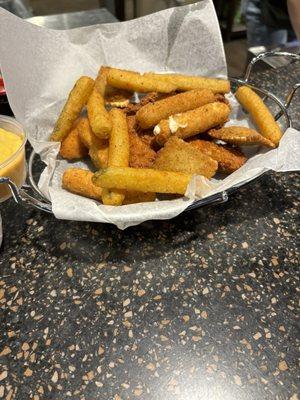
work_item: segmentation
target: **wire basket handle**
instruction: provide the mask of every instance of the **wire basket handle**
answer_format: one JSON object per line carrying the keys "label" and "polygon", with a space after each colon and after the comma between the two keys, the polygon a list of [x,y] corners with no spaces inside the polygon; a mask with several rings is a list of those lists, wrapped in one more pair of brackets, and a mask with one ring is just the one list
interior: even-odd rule
{"label": "wire basket handle", "polygon": [[23,185],[23,187],[19,189],[15,183],[7,177],[0,177],[0,185],[3,184],[9,185],[8,186],[12,194],[13,199],[14,199],[17,204],[23,204],[31,206],[45,212],[52,213],[52,207],[50,203],[46,201],[42,201],[34,197],[27,193],[27,189],[31,190],[31,187],[27,185]]}
{"label": "wire basket handle", "polygon": [[259,54],[250,61],[246,69],[246,71],[244,77],[244,82],[248,82],[254,65],[259,61],[266,59],[264,58],[277,57],[286,57],[291,59],[300,61],[300,55],[292,53],[287,52],[275,51],[267,51],[269,52],[264,52]]}

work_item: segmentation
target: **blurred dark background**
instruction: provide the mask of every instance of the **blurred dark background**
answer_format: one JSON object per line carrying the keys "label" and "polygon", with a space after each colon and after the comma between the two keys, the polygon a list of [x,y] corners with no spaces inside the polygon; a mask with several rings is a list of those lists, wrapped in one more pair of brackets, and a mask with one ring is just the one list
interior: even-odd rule
{"label": "blurred dark background", "polygon": [[[221,28],[228,65],[229,76],[241,76],[244,72],[247,61],[256,54],[268,49],[279,49],[287,46],[295,52],[299,52],[299,43],[289,20],[287,8],[287,3],[291,3],[292,11],[296,24],[300,25],[300,0],[213,0]],[[74,27],[119,20],[127,20],[172,7],[194,3],[196,1],[184,0],[78,0],[0,0],[0,6],[24,18],[28,18],[33,23],[57,29],[66,29]],[[280,64],[280,60],[276,60],[274,65]]]}

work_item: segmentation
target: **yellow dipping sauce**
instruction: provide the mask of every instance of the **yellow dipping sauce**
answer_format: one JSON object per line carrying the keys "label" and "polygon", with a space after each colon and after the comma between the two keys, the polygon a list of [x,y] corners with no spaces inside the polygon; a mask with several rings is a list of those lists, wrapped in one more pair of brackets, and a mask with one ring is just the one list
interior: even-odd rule
{"label": "yellow dipping sauce", "polygon": [[[8,177],[19,187],[22,185],[25,179],[25,150],[23,145],[24,143],[24,137],[12,132],[8,131],[4,129],[0,128],[0,177]],[[8,186],[4,184],[0,184],[0,202],[5,200],[11,196],[10,190]]]}
{"label": "yellow dipping sauce", "polygon": [[4,163],[7,160],[21,147],[22,143],[22,138],[14,133],[5,130],[1,128],[0,129],[0,164]]}

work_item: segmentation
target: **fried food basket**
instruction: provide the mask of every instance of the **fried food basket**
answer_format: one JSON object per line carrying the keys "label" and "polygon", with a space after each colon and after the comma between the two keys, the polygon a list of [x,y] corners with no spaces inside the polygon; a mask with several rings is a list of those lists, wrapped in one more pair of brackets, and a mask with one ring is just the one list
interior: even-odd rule
{"label": "fried food basket", "polygon": [[[246,85],[252,89],[263,98],[273,114],[275,119],[280,125],[283,131],[292,126],[292,122],[289,113],[289,107],[295,93],[300,86],[300,83],[295,84],[290,90],[285,100],[279,98],[272,93],[266,90],[257,87],[251,83],[251,73],[255,64],[259,61],[269,57],[286,57],[292,60],[296,60],[300,61],[300,55],[284,52],[264,52],[253,58],[248,65],[243,79],[230,78],[231,84],[231,90],[234,93],[240,85]],[[33,150],[29,156],[28,165],[27,182],[19,189],[8,177],[0,177],[0,184],[7,184],[11,191],[13,199],[19,204],[28,205],[45,212],[52,213],[52,207],[51,203],[40,190],[36,182],[39,174],[33,171],[38,156]],[[239,185],[232,187],[228,190],[218,193],[200,200],[194,201],[186,210],[195,209],[207,205],[226,202],[230,194],[257,178],[256,177]]]}

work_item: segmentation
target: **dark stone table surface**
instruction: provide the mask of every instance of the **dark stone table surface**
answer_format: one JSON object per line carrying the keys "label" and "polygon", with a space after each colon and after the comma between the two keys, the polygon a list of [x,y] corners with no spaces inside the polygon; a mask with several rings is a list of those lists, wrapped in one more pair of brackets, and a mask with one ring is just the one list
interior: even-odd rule
{"label": "dark stone table surface", "polygon": [[[232,195],[227,203],[203,208],[185,213],[172,220],[146,223],[123,231],[109,225],[60,221],[51,215],[18,206],[11,199],[0,206],[4,225],[4,240],[0,255],[0,307],[1,311],[0,376],[0,399],[22,399],[181,399],[231,399],[298,399],[299,369],[298,365],[299,329],[297,317],[299,310],[299,173],[276,174],[271,172]],[[300,80],[300,65],[295,63],[283,71],[255,74],[255,81],[281,95],[285,94],[290,86]],[[291,112],[296,127],[300,128],[300,102],[297,94]]]}

